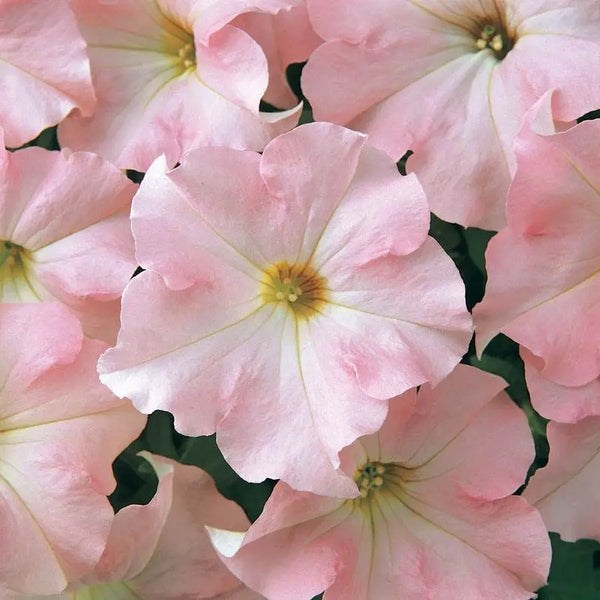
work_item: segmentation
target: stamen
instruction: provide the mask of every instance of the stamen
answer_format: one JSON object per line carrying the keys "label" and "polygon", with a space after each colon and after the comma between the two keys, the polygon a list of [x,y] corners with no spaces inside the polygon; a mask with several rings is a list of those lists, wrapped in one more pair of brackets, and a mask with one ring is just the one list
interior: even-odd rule
{"label": "stamen", "polygon": [[317,313],[319,308],[326,300],[326,281],[321,277],[308,265],[291,265],[283,261],[270,266],[265,272],[265,276],[262,283],[262,297],[265,302],[280,302],[293,309],[295,315],[306,317],[312,316]]}

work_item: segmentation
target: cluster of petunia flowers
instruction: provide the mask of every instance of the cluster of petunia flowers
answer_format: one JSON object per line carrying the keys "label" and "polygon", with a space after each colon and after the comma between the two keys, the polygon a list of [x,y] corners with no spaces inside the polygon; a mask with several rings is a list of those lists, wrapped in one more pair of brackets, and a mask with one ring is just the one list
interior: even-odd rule
{"label": "cluster of petunia flowers", "polygon": [[[600,123],[576,119],[600,106],[600,4],[593,0],[0,0],[0,298],[0,599],[153,600],[308,600],[324,591],[324,600],[529,600],[546,581],[551,559],[549,530],[567,540],[600,539],[600,148]],[[113,511],[107,497],[115,487],[111,463],[139,435],[153,410],[170,411],[177,431],[189,437],[216,434],[217,445],[232,468],[248,482],[279,479],[260,517],[251,525],[239,506],[222,496],[203,470],[148,453],[142,455],[160,482],[151,502]],[[478,353],[500,332],[519,343],[532,404],[548,422],[549,462],[526,481],[536,451],[526,415],[507,395],[502,378],[461,362],[474,334]],[[453,261],[429,234],[430,211],[447,221],[497,231],[486,250],[487,293],[470,314],[465,305],[465,285]],[[301,85],[317,122],[296,126],[303,109],[285,79],[288,65],[305,61]],[[56,124],[61,151],[22,146]],[[127,178],[125,169],[145,173],[140,185]],[[410,151],[407,176],[395,164]]]}

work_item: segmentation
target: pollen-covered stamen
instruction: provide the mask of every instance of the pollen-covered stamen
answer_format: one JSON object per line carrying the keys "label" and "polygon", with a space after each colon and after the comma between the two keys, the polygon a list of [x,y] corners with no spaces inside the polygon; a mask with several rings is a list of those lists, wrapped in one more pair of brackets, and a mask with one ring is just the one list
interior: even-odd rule
{"label": "pollen-covered stamen", "polygon": [[508,35],[503,27],[499,25],[494,25],[489,23],[484,25],[476,38],[475,43],[476,48],[479,50],[491,49],[499,60],[504,58],[513,45]]}
{"label": "pollen-covered stamen", "polygon": [[185,69],[191,68],[195,66],[196,64],[195,46],[193,40],[190,42],[186,42],[183,46],[179,48],[178,53],[179,59]]}
{"label": "pollen-covered stamen", "polygon": [[326,302],[326,284],[324,278],[318,275],[314,269],[307,265],[291,265],[283,261],[270,266],[265,272],[262,284],[262,296],[265,302],[278,302],[283,303],[291,308],[297,316],[311,316],[317,313],[322,304]]}
{"label": "pollen-covered stamen", "polygon": [[360,497],[362,498],[366,498],[371,490],[381,488],[385,482],[384,476],[386,472],[386,467],[383,463],[375,461],[366,461],[361,467],[357,468],[353,476],[354,479],[359,489]]}

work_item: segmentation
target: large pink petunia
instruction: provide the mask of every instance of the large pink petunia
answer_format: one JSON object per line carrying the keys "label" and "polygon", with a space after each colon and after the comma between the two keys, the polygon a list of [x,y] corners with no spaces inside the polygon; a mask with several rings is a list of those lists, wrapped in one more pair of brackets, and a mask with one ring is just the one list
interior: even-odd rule
{"label": "large pink petunia", "polygon": [[[490,241],[486,254],[488,280],[484,299],[473,311],[476,324],[478,349],[482,350],[497,333],[502,332],[521,344],[543,361],[542,375],[558,384],[566,386],[581,386],[600,376],[600,346],[597,341],[600,328],[600,168],[600,121],[586,121],[568,130],[554,135],[538,135],[526,122],[518,138],[517,149],[518,169],[510,191],[507,207],[508,226]],[[532,110],[531,123],[538,127],[537,119],[547,118],[548,104],[546,97]]]}
{"label": "large pink petunia", "polygon": [[69,581],[90,571],[100,558],[109,533],[113,512],[106,496],[115,486],[111,466],[113,460],[141,431],[146,420],[126,401],[118,400],[99,383],[95,364],[106,345],[83,337],[78,321],[58,304],[0,304],[0,529],[2,541],[0,545],[0,585],[25,593],[47,594],[61,592]]}
{"label": "large pink petunia", "polygon": [[547,433],[550,449],[548,466],[535,472],[523,495],[539,509],[549,530],[559,533],[565,541],[574,541],[581,538],[592,538],[600,541],[600,518],[598,508],[600,501],[600,417],[589,417],[574,424],[549,423]]}
{"label": "large pink petunia", "polygon": [[129,210],[136,187],[119,169],[95,155],[82,152],[51,152],[35,146],[8,153],[3,146],[0,150],[0,303],[56,300],[68,306],[81,320],[86,334],[113,343],[119,326],[120,295],[137,266],[129,222]]}
{"label": "large pink petunia", "polygon": [[269,84],[262,99],[276,107],[285,108],[293,107],[298,101],[287,82],[286,68],[291,64],[306,61],[314,49],[323,42],[315,33],[309,20],[305,0],[289,10],[283,10],[274,15],[257,12],[248,12],[236,18],[232,24],[242,29],[251,35],[261,46],[267,58],[269,69]]}
{"label": "large pink petunia", "polygon": [[0,125],[4,128],[6,143],[12,147],[18,147],[35,137],[45,128],[56,124],[74,108],[78,108],[84,116],[90,116],[95,106],[95,99],[86,47],[67,0],[0,0],[0,79],[2,86],[0,93]]}
{"label": "large pink petunia", "polygon": [[259,45],[247,33],[227,22],[242,13],[256,9],[270,13],[299,4],[299,0],[123,0],[115,3],[98,0],[71,0],[72,6],[89,48],[93,79],[98,98],[97,110],[92,117],[74,113],[59,126],[59,142],[72,148],[97,152],[120,166],[145,171],[154,159],[164,152],[170,165],[175,165],[185,151],[199,145],[222,145],[243,149],[261,150],[272,137],[294,127],[301,107],[281,113],[259,113],[259,103],[268,85],[267,61]]}
{"label": "large pink petunia", "polygon": [[307,0],[310,18],[319,36],[328,41],[313,53],[303,73],[302,85],[318,119],[337,122],[368,133],[372,143],[388,152],[397,161],[409,148],[415,152],[407,164],[420,176],[434,212],[446,220],[497,230],[503,226],[505,197],[515,166],[513,144],[525,112],[549,89],[556,88],[556,119],[568,122],[600,106],[600,4],[595,0],[568,2],[564,0],[363,0]]}
{"label": "large pink petunia", "polygon": [[550,543],[540,514],[522,498],[509,495],[522,483],[535,453],[525,414],[501,391],[505,384],[500,378],[461,364],[438,386],[423,385],[418,393],[413,389],[390,402],[390,413],[379,433],[359,440],[343,452],[343,468],[356,482],[358,497],[347,501],[294,491],[281,482],[276,487],[263,512],[246,534],[211,530],[215,546],[224,554],[226,563],[243,582],[272,600],[308,600],[325,589],[324,600],[377,600],[399,598],[406,600],[452,600],[477,599],[530,600],[533,591],[544,584],[550,562]]}
{"label": "large pink petunia", "polygon": [[[199,468],[180,464],[162,457],[141,453],[153,466],[159,478],[158,490],[148,505],[128,505],[115,515],[104,552],[93,573],[70,585],[68,590],[49,600],[173,600],[207,599],[232,600],[260,600],[261,596],[245,587],[223,564],[210,543],[205,526],[246,528],[250,523],[239,506],[219,494],[212,479]],[[22,595],[0,590],[0,600],[43,600],[46,596]]]}
{"label": "large pink petunia", "polygon": [[542,371],[545,362],[521,347],[521,356],[524,360],[525,370],[525,375],[532,405],[538,413],[548,419],[565,423],[575,423],[589,416],[600,416],[600,379],[597,378],[581,386],[566,386],[558,384],[543,376]]}
{"label": "large pink petunia", "polygon": [[353,494],[353,487],[335,469],[339,466],[338,451],[362,435],[377,430],[386,416],[387,399],[425,381],[441,379],[454,367],[468,346],[472,322],[465,308],[464,287],[454,265],[428,233],[429,215],[424,195],[415,177],[401,178],[393,162],[383,153],[365,145],[365,136],[335,125],[320,123],[301,126],[271,142],[262,155],[223,148],[204,148],[189,153],[178,168],[168,171],[164,158],[153,163],[132,205],[132,223],[139,262],[147,271],[132,280],[125,291],[119,342],[100,362],[101,380],[120,396],[128,396],[143,413],[160,408],[174,413],[177,430],[189,436],[217,433],[218,443],[228,461],[246,480],[281,478],[298,488],[335,494]]}

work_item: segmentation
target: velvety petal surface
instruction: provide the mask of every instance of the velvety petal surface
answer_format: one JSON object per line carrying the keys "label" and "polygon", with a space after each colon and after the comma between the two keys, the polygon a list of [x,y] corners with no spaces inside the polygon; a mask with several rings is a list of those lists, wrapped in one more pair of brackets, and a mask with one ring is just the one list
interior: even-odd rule
{"label": "velvety petal surface", "polygon": [[0,583],[13,589],[29,593],[56,593],[63,589],[68,581],[78,577],[92,568],[102,553],[112,518],[112,510],[105,496],[111,492],[115,484],[110,466],[118,453],[139,434],[146,420],[128,402],[118,400],[98,382],[95,366],[99,355],[106,347],[99,342],[83,339],[77,322],[64,308],[50,304],[34,305],[4,305],[0,307],[0,339],[2,343],[2,383],[0,388],[0,526],[5,542],[0,549]]}
{"label": "velvety petal surface", "polygon": [[[364,146],[365,136],[335,125],[315,122],[281,136],[269,144],[262,155],[222,148],[204,148],[188,153],[181,166],[168,172],[165,159],[155,161],[134,200],[131,217],[139,263],[149,270],[133,280],[125,291],[119,342],[100,362],[101,380],[119,395],[130,398],[143,413],[163,408],[174,413],[177,430],[188,435],[217,433],[218,443],[229,463],[247,480],[260,481],[266,476],[283,479],[297,488],[347,496],[355,491],[339,468],[338,451],[362,435],[378,430],[385,416],[388,397],[424,381],[439,380],[452,369],[466,349],[472,326],[464,304],[464,287],[453,264],[427,235],[429,217],[423,192],[414,176],[402,178],[391,160],[381,152]],[[305,283],[290,289],[276,297],[276,286],[286,286],[286,268]],[[420,308],[413,304],[414,293],[424,298]]]}
{"label": "velvety petal surface", "polygon": [[345,451],[345,463],[362,491],[359,498],[343,501],[294,491],[281,483],[276,487],[263,512],[245,535],[219,531],[210,532],[227,565],[246,583],[272,600],[308,600],[320,590],[325,590],[324,600],[400,598],[417,599],[512,598],[526,600],[544,583],[550,563],[550,545],[540,514],[522,498],[507,495],[522,483],[535,453],[525,414],[500,390],[505,384],[500,378],[460,364],[437,388],[421,387],[418,400],[413,390],[391,401],[389,415],[378,434],[362,438]]}
{"label": "velvety petal surface", "polygon": [[[179,161],[186,150],[199,145],[215,145],[262,150],[270,139],[295,125],[301,107],[280,113],[260,114],[257,107],[268,83],[267,61],[258,44],[247,33],[226,23],[242,12],[256,8],[256,3],[245,0],[237,2],[171,1],[155,2],[148,0],[106,4],[100,1],[75,0],[72,5],[89,48],[94,83],[98,97],[98,108],[92,117],[75,113],[60,125],[59,134],[61,144],[77,149],[94,150],[122,167],[146,171],[154,158],[164,153],[172,166]],[[264,9],[275,11],[291,3],[273,0],[265,3]]]}
{"label": "velvety petal surface", "polygon": [[478,350],[482,350],[493,336],[501,331],[524,346],[544,362],[542,375],[561,385],[582,386],[600,375],[600,351],[596,333],[600,327],[600,243],[597,233],[600,220],[600,160],[597,149],[600,138],[600,124],[591,121],[582,123],[564,132],[553,135],[537,135],[526,123],[517,143],[518,170],[511,188],[507,207],[508,227],[491,240],[486,253],[488,280],[484,300],[473,310],[476,323]]}
{"label": "velvety petal surface", "polygon": [[76,107],[88,117],[95,108],[95,98],[85,43],[79,31],[67,0],[1,0],[0,5],[0,79],[2,83],[2,92],[0,96],[0,125],[4,128],[7,146],[17,147],[34,138],[44,129],[57,123]]}
{"label": "velvety petal surface", "polygon": [[68,306],[81,320],[86,334],[114,343],[119,323],[119,297],[137,265],[129,223],[129,208],[136,186],[118,169],[94,154],[68,151],[51,152],[35,146],[10,153],[0,150],[3,178],[0,188],[0,302],[32,302],[56,300]]}
{"label": "velvety petal surface", "polygon": [[524,492],[524,496],[539,509],[549,530],[560,533],[563,540],[570,541],[585,538],[600,540],[600,521],[597,508],[600,497],[598,481],[600,470],[600,419],[596,417],[589,417],[575,424],[549,423],[547,430],[550,452],[548,465],[535,473]]}

